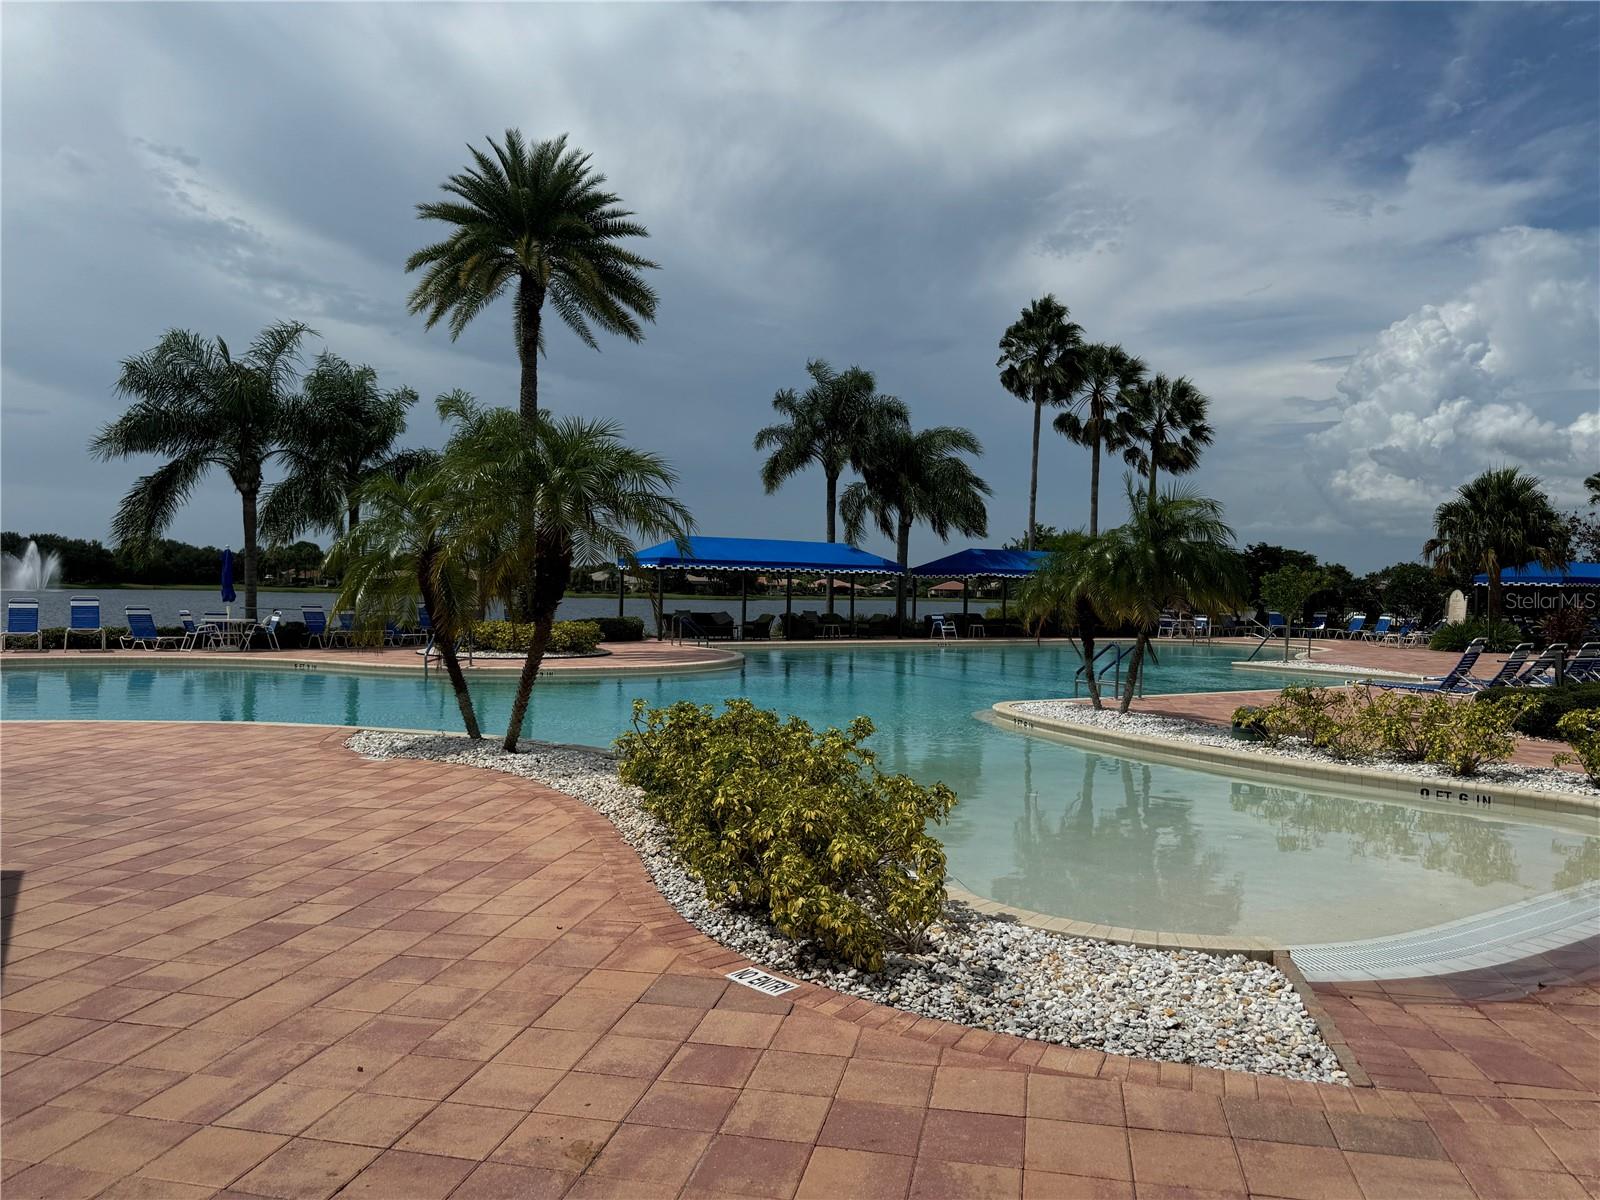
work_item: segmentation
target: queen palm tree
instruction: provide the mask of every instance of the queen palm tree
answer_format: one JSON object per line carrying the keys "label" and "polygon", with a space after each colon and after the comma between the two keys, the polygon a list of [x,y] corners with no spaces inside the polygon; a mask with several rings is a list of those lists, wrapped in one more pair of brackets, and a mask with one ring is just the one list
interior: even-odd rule
{"label": "queen palm tree", "polygon": [[1091,450],[1091,494],[1089,532],[1090,537],[1098,535],[1098,506],[1102,449],[1112,451],[1125,448],[1124,433],[1119,420],[1128,403],[1130,394],[1144,379],[1147,369],[1142,360],[1127,353],[1120,345],[1093,344],[1084,346],[1079,356],[1081,383],[1072,407],[1055,417],[1054,428],[1070,440]]}
{"label": "queen palm tree", "polygon": [[1172,378],[1159,374],[1132,387],[1121,414],[1119,436],[1124,445],[1124,460],[1146,478],[1147,494],[1153,501],[1156,496],[1158,469],[1176,475],[1192,471],[1198,464],[1201,450],[1212,442],[1213,430],[1206,420],[1210,401],[1187,377]]}
{"label": "queen palm tree", "polygon": [[[495,594],[515,585],[523,590],[534,629],[520,675],[502,747],[516,753],[531,694],[574,563],[633,559],[636,533],[650,540],[673,538],[685,551],[693,522],[686,508],[669,493],[678,477],[659,455],[625,446],[615,422],[538,415],[531,436],[518,414],[505,409],[483,408],[461,393],[440,400],[439,416],[455,428],[445,450],[445,466],[459,487],[462,536],[469,545],[498,547],[494,559],[482,563],[480,585]],[[529,523],[506,523],[506,496],[531,496],[534,520]]]}
{"label": "queen palm tree", "polygon": [[1501,615],[1501,569],[1536,562],[1550,570],[1564,566],[1571,554],[1568,527],[1542,490],[1539,479],[1514,466],[1490,469],[1457,489],[1456,497],[1438,506],[1434,518],[1434,536],[1423,546],[1423,554],[1441,575],[1483,571],[1487,576],[1489,617]]}
{"label": "queen palm tree", "polygon": [[1006,330],[999,344],[1001,353],[996,365],[1001,368],[1000,381],[1004,389],[1033,406],[1032,445],[1026,549],[1034,549],[1040,432],[1043,406],[1064,404],[1081,386],[1080,354],[1083,330],[1069,319],[1069,309],[1049,294],[1032,301]]}
{"label": "queen palm tree", "polygon": [[1094,608],[1109,619],[1133,625],[1137,635],[1118,709],[1126,713],[1137,689],[1147,649],[1164,609],[1186,605],[1198,611],[1220,611],[1242,603],[1247,587],[1240,557],[1232,546],[1232,531],[1222,518],[1221,506],[1215,501],[1172,488],[1151,501],[1131,476],[1124,478],[1130,512],[1129,521],[1098,538],[1087,573]]}
{"label": "queen palm tree", "polygon": [[908,564],[910,531],[917,522],[928,525],[943,542],[954,531],[974,538],[988,533],[985,499],[992,491],[961,456],[982,454],[981,442],[968,430],[958,427],[934,427],[914,432],[905,424],[893,424],[879,431],[863,451],[862,479],[847,485],[840,502],[848,541],[855,544],[862,536],[869,521],[894,541],[900,572],[896,581],[896,628],[905,620],[904,580]]}
{"label": "queen palm tree", "polygon": [[257,616],[258,504],[266,464],[284,451],[287,414],[302,340],[314,332],[301,322],[278,322],[262,330],[243,355],[236,358],[222,338],[208,339],[189,331],[172,329],[151,350],[123,361],[116,391],[134,401],[123,416],[103,427],[90,444],[90,453],[102,461],[156,453],[169,461],[137,480],[124,498],[111,524],[115,542],[138,558],[149,555],[195,487],[214,466],[226,471],[241,499],[243,530],[241,570],[246,616]]}
{"label": "queen palm tree", "polygon": [[565,135],[530,146],[518,129],[507,129],[503,144],[490,139],[488,152],[468,146],[474,164],[440,185],[452,199],[417,205],[418,216],[453,226],[449,236],[410,255],[405,270],[424,271],[409,300],[411,312],[425,314],[428,328],[447,318],[452,340],[501,295],[514,289],[513,325],[520,366],[519,408],[530,430],[538,412],[537,359],[544,345],[542,324],[545,304],[587,345],[597,349],[594,328],[637,342],[643,338],[642,322],[653,321],[658,299],[642,273],[657,266],[623,244],[649,233],[605,186],[606,177],[593,169],[590,155],[568,144]]}
{"label": "queen palm tree", "polygon": [[262,529],[271,543],[288,543],[309,529],[336,534],[355,527],[361,518],[360,488],[373,473],[405,463],[394,456],[394,443],[405,430],[407,413],[418,397],[412,388],[378,389],[377,372],[369,366],[356,367],[325,350],[304,377],[301,394],[288,403],[283,458],[287,474],[270,491],[262,511]]}
{"label": "queen palm tree", "polygon": [[369,620],[409,619],[415,599],[421,597],[469,738],[482,738],[466,679],[456,653],[457,640],[470,629],[476,593],[470,570],[474,546],[463,539],[458,516],[461,506],[451,475],[443,469],[437,452],[415,452],[403,474],[374,472],[357,487],[356,496],[367,506],[367,518],[351,525],[329,550],[328,568],[342,575],[337,608],[356,610]]}

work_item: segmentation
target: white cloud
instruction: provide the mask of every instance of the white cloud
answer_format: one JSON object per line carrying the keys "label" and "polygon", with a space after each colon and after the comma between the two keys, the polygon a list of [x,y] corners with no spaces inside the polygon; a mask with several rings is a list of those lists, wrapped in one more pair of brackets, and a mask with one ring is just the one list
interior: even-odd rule
{"label": "white cloud", "polygon": [[1454,299],[1423,306],[1390,326],[1348,366],[1337,384],[1338,423],[1309,437],[1312,461],[1330,495],[1353,514],[1382,528],[1411,527],[1460,481],[1486,467],[1508,463],[1523,465],[1543,476],[1559,500],[1575,500],[1582,476],[1594,470],[1600,453],[1597,345],[1596,246],[1593,238],[1516,226],[1483,238],[1476,247],[1481,276]]}

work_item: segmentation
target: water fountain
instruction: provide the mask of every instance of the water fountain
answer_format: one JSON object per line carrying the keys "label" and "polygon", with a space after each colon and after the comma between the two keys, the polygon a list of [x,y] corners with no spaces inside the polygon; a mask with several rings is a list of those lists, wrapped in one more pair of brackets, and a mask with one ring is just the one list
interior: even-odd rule
{"label": "water fountain", "polygon": [[35,541],[29,539],[20,556],[0,552],[0,589],[8,591],[44,591],[55,590],[59,582],[61,567],[61,556],[53,551],[41,554]]}

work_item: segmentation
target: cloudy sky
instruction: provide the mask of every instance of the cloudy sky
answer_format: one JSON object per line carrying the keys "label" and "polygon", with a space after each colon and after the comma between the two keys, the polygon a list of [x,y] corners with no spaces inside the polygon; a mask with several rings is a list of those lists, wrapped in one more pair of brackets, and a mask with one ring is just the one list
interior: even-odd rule
{"label": "cloudy sky", "polygon": [[[1242,541],[1282,541],[1364,569],[1416,554],[1434,504],[1484,465],[1525,463],[1575,506],[1581,477],[1600,464],[1600,319],[1597,315],[1600,11],[1593,6],[926,6],[12,5],[3,13],[0,518],[6,528],[104,537],[118,496],[153,462],[97,464],[84,451],[92,432],[117,412],[117,363],[177,325],[242,343],[271,319],[306,319],[330,348],[430,397],[463,386],[489,402],[514,403],[517,379],[508,308],[493,309],[456,343],[405,314],[405,256],[434,235],[413,214],[477,142],[514,124],[534,138],[569,132],[651,230],[661,313],[642,345],[551,337],[541,395],[554,409],[619,418],[631,439],[671,457],[704,533],[821,536],[822,481],[807,475],[764,497],[750,443],[776,388],[801,384],[807,357],[865,365],[925,423],[965,423],[985,440],[993,544],[1023,529],[1030,414],[996,383],[997,337],[1030,297],[1054,291],[1094,340],[1119,341],[1164,372],[1190,375],[1212,399],[1218,441],[1193,482],[1225,502]],[[1069,527],[1087,519],[1087,455],[1048,434],[1041,463],[1040,520]],[[238,503],[219,477],[181,515],[175,537],[238,544]],[[420,412],[407,439],[437,443],[438,423]],[[913,554],[939,552],[924,533]]]}

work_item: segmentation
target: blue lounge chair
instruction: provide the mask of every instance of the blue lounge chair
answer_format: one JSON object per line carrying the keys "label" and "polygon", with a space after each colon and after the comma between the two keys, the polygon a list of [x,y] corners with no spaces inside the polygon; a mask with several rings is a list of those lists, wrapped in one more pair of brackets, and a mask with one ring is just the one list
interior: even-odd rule
{"label": "blue lounge chair", "polygon": [[1176,636],[1178,625],[1178,615],[1170,610],[1163,610],[1159,616],[1158,623],[1157,637],[1169,637]]}
{"label": "blue lounge chair", "polygon": [[184,639],[176,636],[160,635],[149,606],[125,606],[125,616],[129,630],[128,634],[120,636],[119,643],[122,649],[139,648],[149,650],[160,650],[165,645],[179,646]]}
{"label": "blue lounge chair", "polygon": [[302,609],[303,620],[306,627],[308,643],[315,642],[319,648],[328,649],[332,643],[332,634],[329,628],[325,611],[321,605],[304,605]]}
{"label": "blue lounge chair", "polygon": [[1469,671],[1484,651],[1485,639],[1479,638],[1472,641],[1455,665],[1442,676],[1418,683],[1391,681],[1373,681],[1376,687],[1388,690],[1404,690],[1428,693],[1469,693],[1477,689],[1465,682]]}
{"label": "blue lounge chair", "polygon": [[1600,642],[1591,642],[1583,645],[1566,665],[1561,677],[1567,682],[1600,682]]}
{"label": "blue lounge chair", "polygon": [[1533,642],[1518,644],[1508,655],[1506,659],[1494,675],[1486,679],[1479,679],[1469,675],[1463,676],[1462,683],[1473,690],[1482,691],[1509,686],[1517,676],[1532,652]]}
{"label": "blue lounge chair", "polygon": [[1511,686],[1524,687],[1549,685],[1541,678],[1548,672],[1553,679],[1557,669],[1565,661],[1566,643],[1558,642],[1549,645],[1536,657],[1527,663],[1516,679],[1511,682]]}
{"label": "blue lounge chair", "polygon": [[210,641],[207,636],[193,616],[191,611],[186,609],[180,609],[178,614],[180,623],[185,631],[184,639],[180,645],[180,650],[191,650],[202,640]]}
{"label": "blue lounge chair", "polygon": [[8,642],[10,637],[33,637],[36,641],[36,650],[43,650],[43,636],[39,618],[39,605],[37,600],[32,598],[15,598],[7,601],[5,635]]}
{"label": "blue lounge chair", "polygon": [[63,648],[66,649],[73,633],[99,633],[102,651],[107,648],[107,637],[101,616],[99,598],[92,596],[74,596],[69,599],[69,622],[64,632]]}
{"label": "blue lounge chair", "polygon": [[1362,638],[1366,620],[1365,614],[1353,614],[1348,619],[1346,627],[1341,631],[1337,631],[1337,636],[1349,639]]}
{"label": "blue lounge chair", "polygon": [[1361,639],[1369,641],[1386,641],[1394,618],[1388,614],[1382,614],[1372,628],[1361,633]]}
{"label": "blue lounge chair", "polygon": [[951,637],[960,638],[960,629],[954,621],[944,614],[931,614],[930,619],[929,638],[937,637],[941,639],[946,639]]}
{"label": "blue lounge chair", "polygon": [[1275,611],[1268,611],[1267,616],[1267,637],[1279,637],[1280,630],[1287,637],[1288,626],[1282,614]]}
{"label": "blue lounge chair", "polygon": [[259,632],[270,647],[274,650],[280,650],[281,647],[277,637],[277,630],[282,620],[281,610],[274,609],[266,620],[258,622],[252,634]]}
{"label": "blue lounge chair", "polygon": [[1313,616],[1313,620],[1309,631],[1313,636],[1320,637],[1326,636],[1328,632],[1328,616],[1326,612],[1316,612]]}
{"label": "blue lounge chair", "polygon": [[342,640],[346,646],[354,647],[355,621],[355,611],[342,611],[335,614],[336,625],[330,633],[333,640]]}

